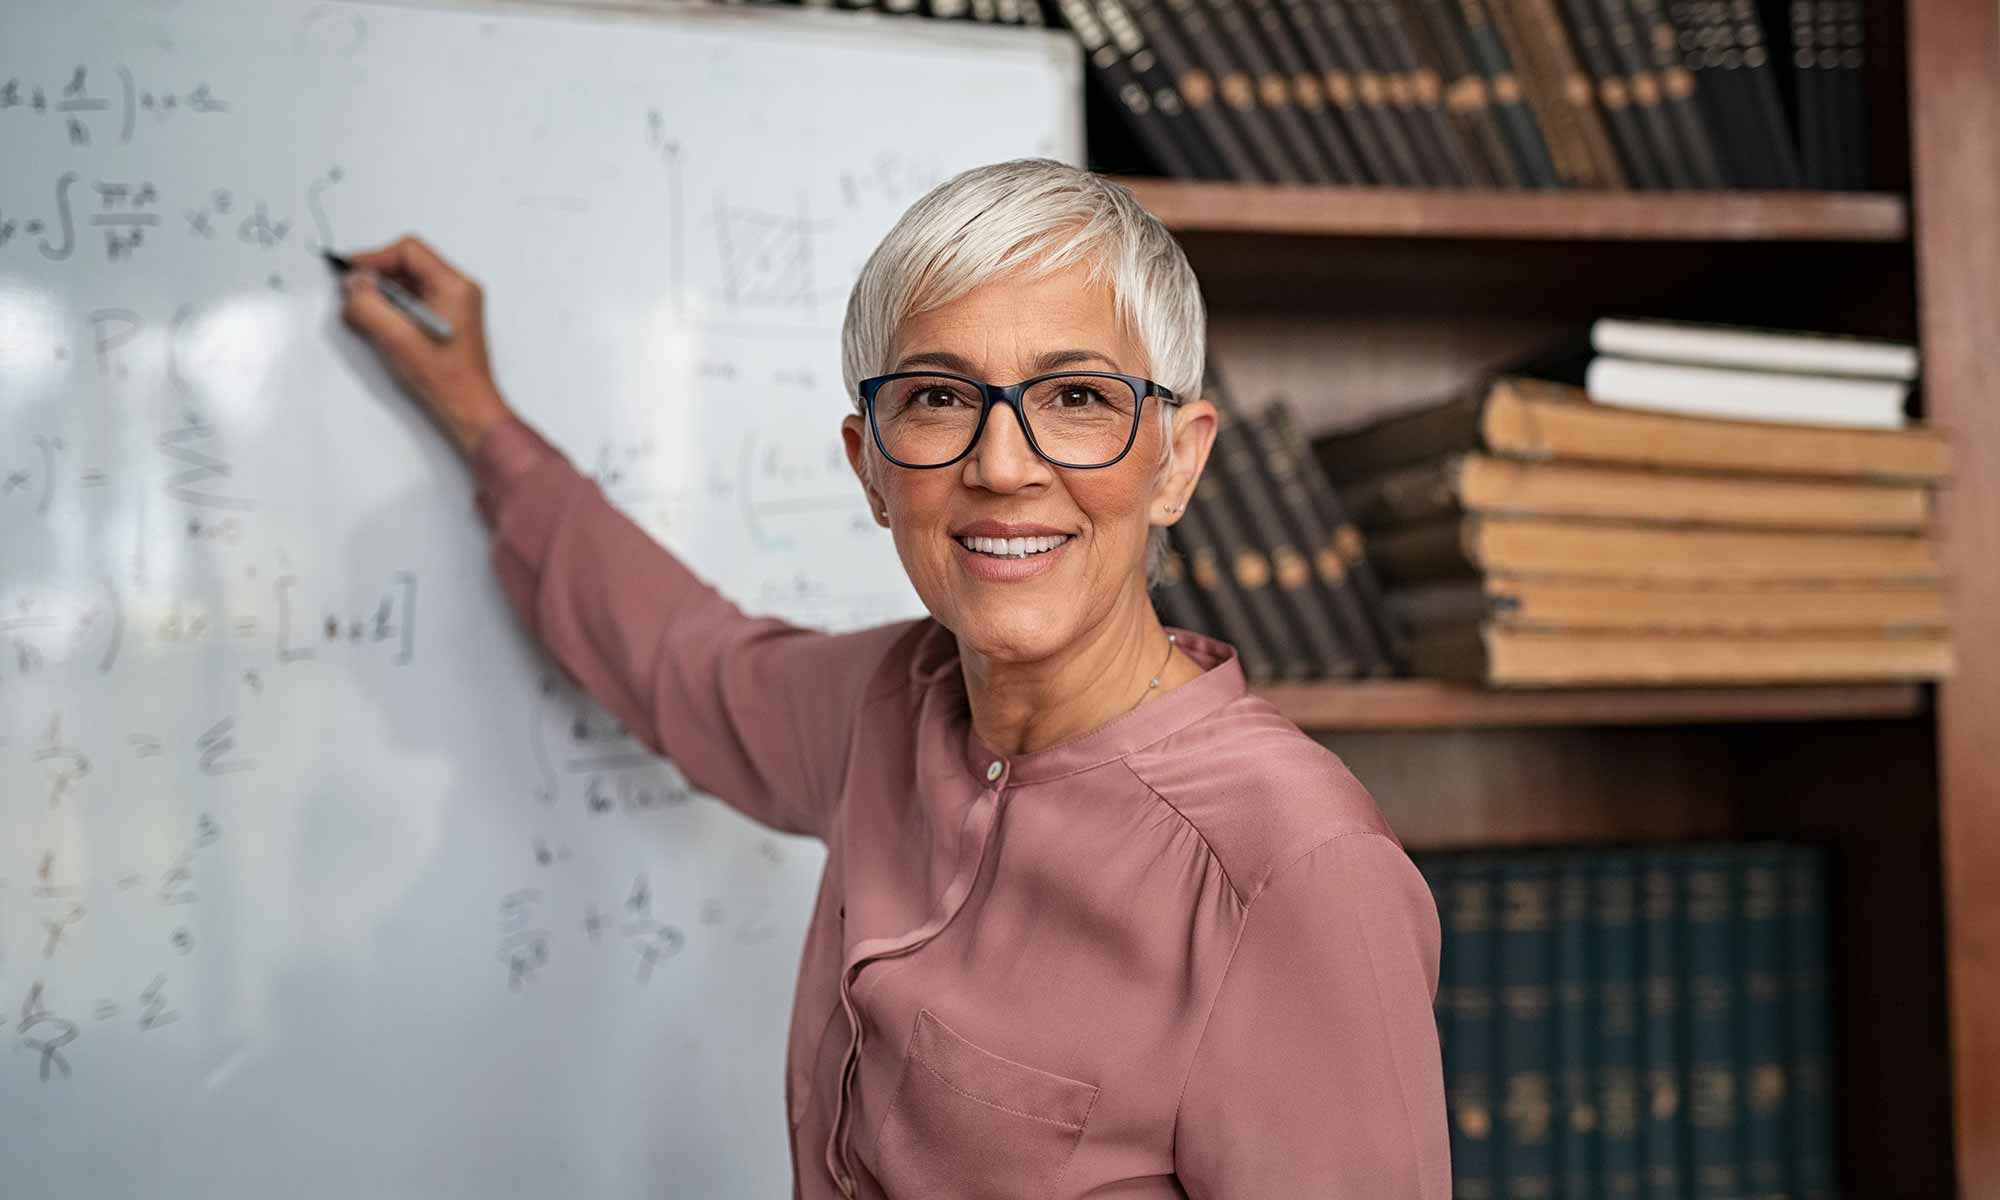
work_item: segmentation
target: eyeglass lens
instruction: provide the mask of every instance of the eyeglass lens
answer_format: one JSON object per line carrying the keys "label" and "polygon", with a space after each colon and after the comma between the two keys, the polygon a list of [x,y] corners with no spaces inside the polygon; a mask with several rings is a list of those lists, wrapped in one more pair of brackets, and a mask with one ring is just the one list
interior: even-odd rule
{"label": "eyeglass lens", "polygon": [[[1136,390],[1119,378],[1083,373],[1048,377],[1032,385],[1021,397],[1030,435],[1045,456],[1061,464],[1080,467],[1105,465],[1118,457],[1131,439],[1140,403]],[[886,381],[875,394],[874,417],[890,457],[913,466],[939,465],[955,459],[971,446],[985,401],[980,392],[965,381],[947,376],[916,376]]]}

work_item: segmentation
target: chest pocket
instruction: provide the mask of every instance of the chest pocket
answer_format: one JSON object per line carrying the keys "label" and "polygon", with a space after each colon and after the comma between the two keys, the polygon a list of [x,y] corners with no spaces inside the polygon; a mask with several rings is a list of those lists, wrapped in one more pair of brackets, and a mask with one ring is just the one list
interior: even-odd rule
{"label": "chest pocket", "polygon": [[922,1010],[877,1142],[878,1176],[888,1195],[901,1200],[948,1196],[965,1200],[1045,1200],[1053,1196],[1075,1152],[1099,1091],[1098,1087],[1008,1060],[978,1047],[956,1034],[927,1010]]}

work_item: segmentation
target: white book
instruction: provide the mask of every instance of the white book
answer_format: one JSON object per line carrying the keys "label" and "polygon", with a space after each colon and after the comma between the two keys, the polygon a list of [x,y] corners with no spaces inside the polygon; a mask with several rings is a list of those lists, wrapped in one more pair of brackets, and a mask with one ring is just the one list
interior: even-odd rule
{"label": "white book", "polygon": [[1599,354],[1689,364],[1908,381],[1917,377],[1919,360],[1916,348],[1908,344],[1838,335],[1788,332],[1744,327],[1649,319],[1601,318],[1592,323],[1591,348]]}
{"label": "white book", "polygon": [[1905,428],[1903,407],[1910,387],[1904,382],[1803,375],[1653,362],[1600,356],[1593,359],[1586,370],[1585,389],[1592,401],[1622,407],[1715,418],[1886,429]]}

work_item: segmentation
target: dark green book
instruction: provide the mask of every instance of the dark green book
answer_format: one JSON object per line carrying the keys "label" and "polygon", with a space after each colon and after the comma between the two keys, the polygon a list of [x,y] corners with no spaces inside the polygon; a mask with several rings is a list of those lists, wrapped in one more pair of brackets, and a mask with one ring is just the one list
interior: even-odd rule
{"label": "dark green book", "polygon": [[1578,852],[1562,856],[1556,883],[1556,1016],[1558,1073],[1557,1194],[1567,1200],[1597,1200],[1596,1145],[1599,1123],[1594,1084],[1598,981],[1591,956],[1592,862],[1596,856]]}
{"label": "dark green book", "polygon": [[1729,848],[1702,848],[1686,853],[1681,874],[1685,947],[1682,990],[1687,1063],[1682,1086],[1688,1129],[1688,1185],[1693,1196],[1706,1200],[1738,1200],[1743,1194],[1740,1148],[1741,1120],[1737,1076],[1738,977],[1737,950],[1736,852]]}
{"label": "dark green book", "polygon": [[1787,1154],[1789,1073],[1785,1050],[1786,1003],[1784,949],[1786,856],[1782,847],[1761,844],[1745,847],[1738,861],[1741,941],[1739,1071],[1743,1118],[1742,1154],[1745,1174],[1745,1194],[1755,1200],[1775,1200],[1793,1195]]}
{"label": "dark green book", "polygon": [[1638,898],[1639,871],[1636,857],[1623,852],[1600,855],[1594,863],[1594,906],[1591,929],[1592,953],[1599,989],[1596,1052],[1599,1194],[1609,1200],[1636,1200],[1640,1193],[1641,1165],[1639,1130],[1643,1108],[1640,1025],[1642,964]]}
{"label": "dark green book", "polygon": [[1828,884],[1825,852],[1816,848],[1796,848],[1788,865],[1787,944],[1788,1001],[1793,1037],[1791,1052],[1793,1167],[1793,1196],[1798,1200],[1831,1200],[1838,1195],[1832,1087],[1833,1071],[1828,954]]}
{"label": "dark green book", "polygon": [[1657,852],[1643,855],[1640,867],[1640,930],[1641,952],[1640,1032],[1644,1106],[1640,1122],[1641,1194],[1651,1200],[1681,1200],[1684,1194],[1685,1128],[1681,1089],[1685,1046],[1681,1031],[1681,965],[1683,959],[1677,853]]}
{"label": "dark green book", "polygon": [[1453,986],[1446,1010],[1445,1044],[1451,1048],[1444,1067],[1449,1114],[1450,1151],[1455,1200],[1502,1200],[1496,1181],[1494,1152],[1496,1075],[1495,865],[1491,859],[1464,857],[1454,860],[1450,873],[1448,904],[1441,906],[1442,937],[1446,946],[1441,964],[1451,962]]}
{"label": "dark green book", "polygon": [[1554,1117],[1556,1048],[1553,989],[1555,958],[1553,862],[1545,856],[1533,855],[1504,859],[1499,871],[1497,948],[1499,1017],[1500,1118],[1498,1144],[1502,1195],[1511,1200],[1547,1200],[1554,1195],[1555,1165]]}

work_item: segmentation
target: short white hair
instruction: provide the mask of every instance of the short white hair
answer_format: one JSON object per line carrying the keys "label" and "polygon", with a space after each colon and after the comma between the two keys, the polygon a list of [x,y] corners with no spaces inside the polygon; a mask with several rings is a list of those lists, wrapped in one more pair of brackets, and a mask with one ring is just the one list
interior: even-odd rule
{"label": "short white hair", "polygon": [[[894,335],[903,320],[952,302],[993,280],[1019,272],[1026,278],[1040,278],[1083,262],[1090,283],[1108,280],[1118,316],[1148,355],[1144,373],[1185,401],[1199,397],[1205,359],[1206,312],[1196,276],[1174,236],[1123,185],[1089,171],[1049,158],[1021,158],[968,169],[935,186],[903,214],[866,261],[850,295],[842,331],[842,374],[850,401],[861,411],[860,380],[889,371]],[[1166,557],[1166,530],[1153,529],[1147,555],[1148,582],[1157,583]],[[1171,430],[1173,406],[1157,402],[1163,432]],[[1161,471],[1171,462],[1172,437],[1165,437]]]}

